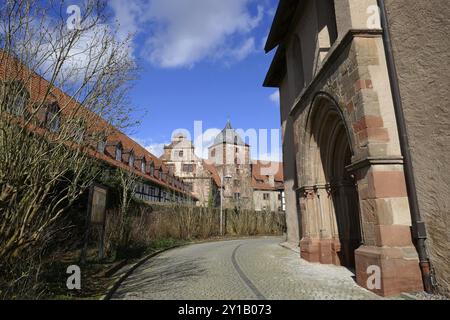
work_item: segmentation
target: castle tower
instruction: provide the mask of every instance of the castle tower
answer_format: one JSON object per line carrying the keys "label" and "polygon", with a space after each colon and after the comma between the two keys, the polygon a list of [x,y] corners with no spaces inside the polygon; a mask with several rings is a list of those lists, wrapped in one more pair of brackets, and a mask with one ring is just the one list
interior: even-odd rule
{"label": "castle tower", "polygon": [[214,166],[223,180],[224,190],[224,208],[234,208],[249,209],[253,208],[253,192],[251,184],[250,146],[244,142],[242,138],[231,125],[229,120],[224,129],[216,137],[213,145],[209,148],[208,157],[208,162]]}

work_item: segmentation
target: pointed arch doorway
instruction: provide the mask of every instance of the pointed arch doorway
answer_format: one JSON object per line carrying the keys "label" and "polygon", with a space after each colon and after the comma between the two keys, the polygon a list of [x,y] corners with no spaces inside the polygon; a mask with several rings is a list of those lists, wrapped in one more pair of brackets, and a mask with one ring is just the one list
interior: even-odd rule
{"label": "pointed arch doorway", "polygon": [[359,198],[355,180],[346,168],[351,164],[353,145],[342,112],[334,101],[326,95],[320,95],[315,100],[307,117],[304,132],[303,163],[300,180],[304,196],[301,200],[303,236],[301,243],[302,257],[310,261],[335,264],[345,266],[351,269],[355,269],[355,251],[362,243],[359,203]]}

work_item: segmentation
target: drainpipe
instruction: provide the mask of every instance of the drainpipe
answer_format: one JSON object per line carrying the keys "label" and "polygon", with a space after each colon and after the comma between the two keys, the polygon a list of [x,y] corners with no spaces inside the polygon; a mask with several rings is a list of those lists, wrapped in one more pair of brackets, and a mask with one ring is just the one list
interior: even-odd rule
{"label": "drainpipe", "polygon": [[393,100],[396,119],[400,142],[401,150],[404,160],[404,168],[409,205],[411,213],[412,227],[412,233],[418,253],[420,262],[420,267],[425,291],[429,293],[433,292],[432,284],[432,280],[430,268],[430,263],[426,249],[425,243],[427,236],[424,222],[422,219],[419,208],[411,157],[410,148],[408,140],[406,124],[404,116],[399,84],[397,74],[390,35],[386,8],[384,0],[377,0],[380,10],[381,24],[383,31],[383,40]]}

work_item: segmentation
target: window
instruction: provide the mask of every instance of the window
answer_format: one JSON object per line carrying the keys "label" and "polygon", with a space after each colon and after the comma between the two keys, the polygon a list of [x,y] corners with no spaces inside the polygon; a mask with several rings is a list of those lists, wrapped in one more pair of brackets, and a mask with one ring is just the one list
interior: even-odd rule
{"label": "window", "polygon": [[216,151],[214,148],[211,152],[211,157],[215,157],[216,153]]}
{"label": "window", "polygon": [[60,109],[57,103],[52,103],[47,107],[46,120],[45,122],[48,129],[52,132],[58,132],[60,128]]}
{"label": "window", "polygon": [[121,146],[117,146],[115,150],[115,159],[116,161],[120,161],[121,163],[122,159],[122,151]]}
{"label": "window", "polygon": [[328,53],[333,44],[336,40],[338,35],[337,31],[335,9],[334,5],[334,1],[328,0],[330,1],[317,1],[317,7],[316,5],[317,12],[318,32],[317,39],[318,37],[319,55],[319,62],[322,62]]}
{"label": "window", "polygon": [[240,199],[240,195],[241,197],[240,193],[234,193],[234,200],[239,201]]}
{"label": "window", "polygon": [[146,163],[145,159],[142,159],[141,162],[141,171],[144,173],[146,173]]}
{"label": "window", "polygon": [[184,152],[183,151],[179,151],[178,154],[178,155],[181,159],[184,155]]}
{"label": "window", "polygon": [[153,177],[154,173],[154,167],[152,163],[150,166],[150,175],[152,175]]}
{"label": "window", "polygon": [[128,161],[129,166],[133,167],[134,166],[135,158],[133,153],[130,153],[130,155]]}
{"label": "window", "polygon": [[185,182],[186,189],[191,192],[193,191],[193,183],[191,182]]}
{"label": "window", "polygon": [[85,120],[81,118],[77,118],[79,119],[70,119],[67,121],[68,131],[69,129],[71,135],[74,142],[81,144],[84,140],[86,131],[87,131],[87,125]]}
{"label": "window", "polygon": [[240,180],[234,180],[234,187],[240,187],[241,183],[240,185]]}
{"label": "window", "polygon": [[278,195],[278,200],[281,201],[282,200],[282,196],[280,192]]}
{"label": "window", "polygon": [[101,153],[104,153],[105,152],[106,144],[106,140],[102,139],[98,141],[97,146],[97,151]]}
{"label": "window", "polygon": [[191,173],[194,172],[194,165],[192,164],[183,164],[183,172]]}
{"label": "window", "polygon": [[6,105],[6,111],[14,115],[19,116],[24,115],[29,96],[28,92],[26,90],[23,85],[20,81],[15,81],[11,82],[5,82],[2,86],[2,91],[7,95],[3,98]]}
{"label": "window", "polygon": [[270,194],[268,193],[264,193],[263,196],[264,201],[265,200],[269,200],[270,198]]}

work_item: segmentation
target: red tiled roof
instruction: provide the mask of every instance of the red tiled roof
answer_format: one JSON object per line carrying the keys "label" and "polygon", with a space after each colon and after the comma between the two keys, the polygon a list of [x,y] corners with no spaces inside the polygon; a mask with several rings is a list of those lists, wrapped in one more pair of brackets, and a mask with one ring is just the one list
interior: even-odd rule
{"label": "red tiled roof", "polygon": [[218,187],[222,186],[221,185],[221,180],[216,168],[216,167],[212,166],[214,165],[209,164],[205,161],[203,161],[203,165],[206,170],[210,173],[213,180]]}
{"label": "red tiled roof", "polygon": [[[57,87],[51,87],[51,94],[45,98],[46,92],[49,91],[50,83],[17,60],[0,49],[0,60],[5,63],[0,64],[0,80],[7,80],[12,78],[16,80],[27,79],[26,87],[29,92],[31,101],[42,101],[46,99],[50,102],[56,102],[61,106],[68,106],[61,110],[62,116],[69,116],[75,112],[78,117],[83,117],[90,122],[88,126],[92,132],[103,132],[108,131],[106,151],[109,147],[121,144],[124,150],[128,151],[132,150],[136,158],[145,158],[147,163],[153,163],[156,169],[162,168],[167,173],[167,169],[160,159],[152,154],[143,147],[99,116],[85,108],[74,99]],[[108,152],[104,154],[100,153],[96,150],[96,145],[90,149],[85,149],[88,154],[113,166],[131,170],[137,175],[144,179],[160,186],[166,187],[172,190],[183,193],[195,198],[192,194],[169,184],[148,174],[144,174],[136,165],[132,168],[123,162],[115,160],[115,155]],[[30,126],[30,130],[37,132],[43,131],[41,127]]]}
{"label": "red tiled roof", "polygon": [[[256,161],[256,162],[252,164],[252,187],[256,189],[263,190],[280,190],[284,189],[283,172],[283,164],[279,162]],[[269,181],[269,176],[274,175],[274,184],[272,185]],[[267,170],[267,172],[264,171]]]}

